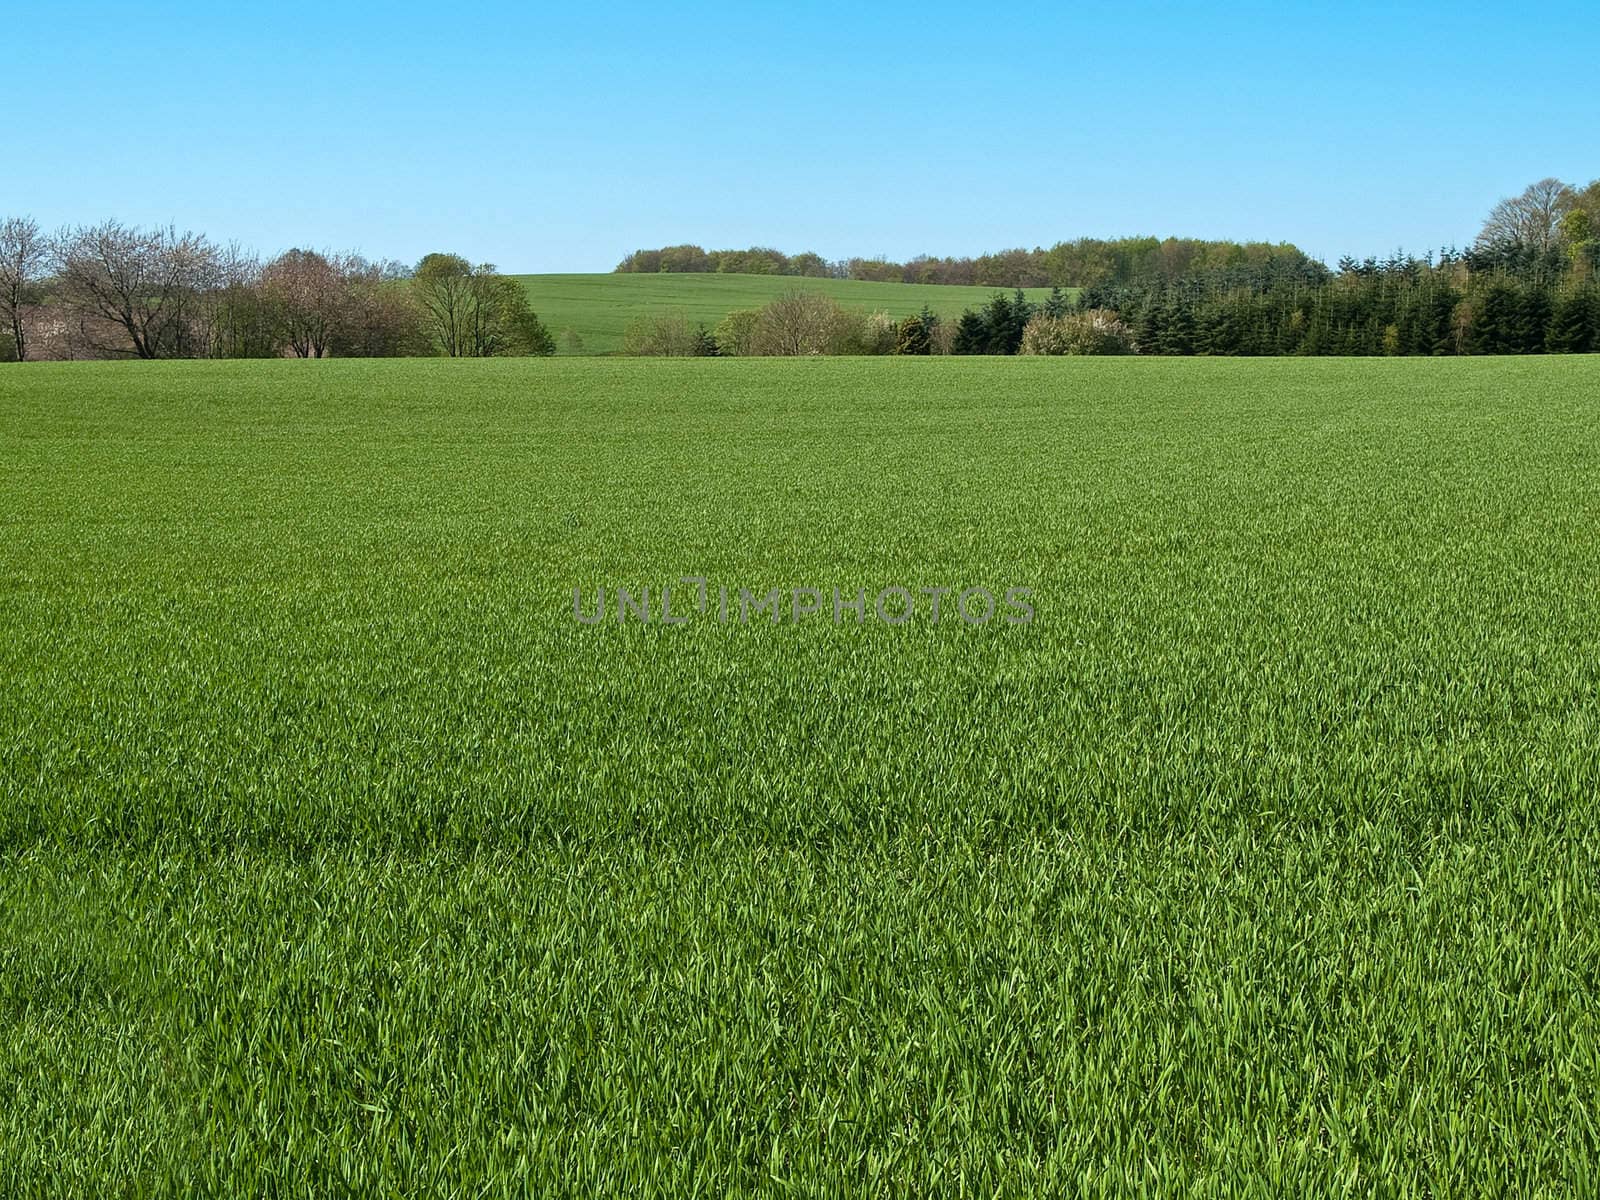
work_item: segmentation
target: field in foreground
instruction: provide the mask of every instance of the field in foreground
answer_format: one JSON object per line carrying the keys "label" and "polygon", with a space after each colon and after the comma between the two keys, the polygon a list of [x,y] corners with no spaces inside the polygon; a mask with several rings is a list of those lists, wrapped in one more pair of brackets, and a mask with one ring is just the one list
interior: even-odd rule
{"label": "field in foreground", "polygon": [[[1266,361],[1080,359],[74,364],[0,371],[0,1194],[841,1194],[1593,1194],[1600,1155],[1600,718],[1600,360]],[[686,574],[736,588],[1032,587],[1034,622],[784,623],[578,624],[572,588],[669,583]]]}
{"label": "field in foreground", "polygon": [[[964,309],[982,307],[996,292],[1008,289],[747,275],[697,274],[570,274],[519,276],[527,289],[532,307],[557,339],[558,353],[611,354],[621,351],[624,333],[630,323],[642,317],[682,313],[692,322],[712,328],[733,310],[761,307],[793,288],[821,291],[847,307],[905,317],[927,306],[941,316],[954,321]],[[1038,303],[1049,296],[1049,289],[1027,289],[1027,294]],[[563,335],[571,329],[582,341],[577,351]]]}

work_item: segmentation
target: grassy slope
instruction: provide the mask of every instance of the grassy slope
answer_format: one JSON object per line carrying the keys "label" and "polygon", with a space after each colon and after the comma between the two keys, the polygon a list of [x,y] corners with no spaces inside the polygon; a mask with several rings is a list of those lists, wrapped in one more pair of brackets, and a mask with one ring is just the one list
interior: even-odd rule
{"label": "grassy slope", "polygon": [[[965,308],[983,304],[999,289],[762,276],[702,274],[575,274],[523,276],[535,311],[556,336],[564,354],[561,335],[569,327],[581,335],[585,355],[620,351],[624,329],[639,316],[680,310],[693,321],[713,326],[732,310],[762,306],[786,290],[797,287],[824,291],[848,307],[886,311],[895,316],[909,315],[927,305],[942,316],[954,318]],[[1032,289],[1028,294],[1038,301],[1048,296],[1048,289]]]}
{"label": "grassy slope", "polygon": [[[1598,359],[1496,361],[934,360],[73,364],[0,370],[0,1056],[0,1194],[501,1194],[515,1177],[568,1194],[880,1193],[1017,1195],[1210,1190],[1251,1177],[1262,1195],[1369,1193],[1379,1182],[1440,1195],[1593,1191],[1600,1064],[1600,720]],[[1039,609],[1030,625],[578,626],[571,588],[667,581],[687,572],[750,588],[1032,583]]]}

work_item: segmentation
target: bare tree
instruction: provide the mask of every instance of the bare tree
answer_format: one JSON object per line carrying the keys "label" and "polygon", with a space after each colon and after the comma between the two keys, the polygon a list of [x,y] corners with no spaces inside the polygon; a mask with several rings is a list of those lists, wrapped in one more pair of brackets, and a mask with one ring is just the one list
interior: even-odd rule
{"label": "bare tree", "polygon": [[57,247],[57,265],[65,296],[87,328],[93,319],[110,323],[125,332],[131,346],[95,346],[102,352],[132,354],[143,359],[188,356],[196,351],[193,323],[200,295],[213,280],[218,255],[203,236],[171,229],[145,231],[108,222],[98,226],[76,229],[62,236]]}
{"label": "bare tree", "polygon": [[253,358],[276,357],[281,351],[283,341],[261,289],[262,266],[255,254],[245,250],[235,242],[218,249],[211,281],[200,297],[195,324],[197,352],[207,357],[228,358]]}
{"label": "bare tree", "polygon": [[628,325],[623,336],[623,352],[628,355],[674,357],[690,357],[696,354],[696,329],[685,313],[678,311],[662,314],[641,316]]}
{"label": "bare tree", "polygon": [[1574,203],[1575,195],[1569,186],[1556,178],[1546,178],[1531,185],[1517,196],[1501,200],[1491,211],[1477,238],[1477,245],[1486,248],[1519,245],[1542,253],[1559,243],[1561,219]]}
{"label": "bare tree", "polygon": [[842,327],[845,314],[835,300],[819,291],[795,289],[786,292],[760,310],[752,350],[756,354],[786,356],[816,355],[835,352],[844,332]]}
{"label": "bare tree", "polygon": [[356,255],[349,255],[345,262],[348,307],[336,335],[330,352],[341,356],[388,357],[420,355],[428,353],[428,339],[421,310],[409,282],[411,270],[396,262],[370,262]]}
{"label": "bare tree", "polygon": [[34,294],[48,257],[48,245],[36,222],[29,218],[8,218],[0,222],[0,318],[5,319],[14,342],[17,361],[24,361],[27,357],[28,334],[24,317],[25,309],[33,302]]}
{"label": "bare tree", "polygon": [[280,324],[285,340],[293,353],[300,358],[323,358],[340,332],[349,310],[349,256],[330,256],[310,250],[290,249],[264,267],[261,281],[263,292]]}

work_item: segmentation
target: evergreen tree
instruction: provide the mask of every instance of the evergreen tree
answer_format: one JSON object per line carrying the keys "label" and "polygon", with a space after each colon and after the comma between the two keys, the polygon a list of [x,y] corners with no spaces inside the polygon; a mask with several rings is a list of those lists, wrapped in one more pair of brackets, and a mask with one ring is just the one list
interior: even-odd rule
{"label": "evergreen tree", "polygon": [[1546,348],[1553,353],[1590,353],[1600,348],[1596,335],[1597,317],[1600,317],[1600,297],[1591,287],[1571,291],[1562,296],[1555,305],[1546,335]]}
{"label": "evergreen tree", "polygon": [[713,357],[721,355],[721,351],[715,337],[705,325],[701,323],[694,336],[691,351],[692,356],[701,357]]}
{"label": "evergreen tree", "polygon": [[1027,298],[1023,290],[1019,286],[1013,295],[1010,333],[1007,340],[1009,348],[1005,353],[1016,354],[1020,349],[1025,328],[1035,313],[1036,307]]}
{"label": "evergreen tree", "polygon": [[1278,330],[1276,354],[1293,355],[1301,352],[1304,344],[1308,321],[1307,311],[1297,305],[1285,309],[1280,320]]}
{"label": "evergreen tree", "polygon": [[1160,335],[1155,352],[1165,355],[1191,355],[1195,353],[1196,322],[1193,310],[1183,298],[1177,297],[1163,305]]}
{"label": "evergreen tree", "polygon": [[1467,333],[1468,345],[1472,354],[1507,354],[1517,352],[1520,341],[1521,299],[1516,288],[1506,278],[1498,278],[1477,295]]}
{"label": "evergreen tree", "polygon": [[1194,352],[1198,354],[1222,356],[1239,354],[1241,349],[1240,324],[1235,306],[1226,298],[1220,298],[1203,305],[1195,316]]}
{"label": "evergreen tree", "polygon": [[1463,298],[1456,288],[1447,284],[1435,288],[1429,295],[1427,312],[1428,330],[1432,335],[1432,349],[1419,349],[1418,353],[1429,353],[1435,355],[1452,355],[1457,353],[1455,330],[1455,313]]}
{"label": "evergreen tree", "polygon": [[958,320],[951,344],[951,353],[962,355],[984,354],[988,352],[989,332],[984,316],[979,312],[969,309],[963,312]]}
{"label": "evergreen tree", "polygon": [[1059,286],[1053,286],[1042,310],[1045,315],[1054,318],[1065,316],[1071,311],[1072,306],[1070,300]]}
{"label": "evergreen tree", "polygon": [[1011,339],[1013,331],[1013,311],[1010,299],[1003,293],[996,293],[982,313],[987,335],[984,353],[1002,355],[1015,353],[1020,345],[1020,336],[1014,344]]}
{"label": "evergreen tree", "polygon": [[[1144,353],[1239,355],[1415,355],[1539,353],[1547,346],[1590,345],[1600,351],[1600,334],[1592,332],[1598,314],[1592,300],[1564,301],[1557,293],[1557,276],[1545,270],[1544,260],[1505,253],[1489,257],[1474,252],[1464,255],[1443,254],[1437,262],[1394,254],[1385,259],[1345,260],[1338,276],[1251,266],[1206,270],[1169,282],[1101,282],[1084,288],[1079,307],[1108,308],[1130,327]],[[1010,300],[1011,319],[1024,296]]]}
{"label": "evergreen tree", "polygon": [[1544,287],[1528,286],[1523,289],[1518,309],[1516,345],[1518,354],[1544,353],[1547,334],[1552,315],[1552,302],[1550,293]]}
{"label": "evergreen tree", "polygon": [[[1162,311],[1158,302],[1153,298],[1149,298],[1145,303],[1134,323],[1134,334],[1141,353],[1146,354],[1160,353],[1162,326]],[[1049,312],[1049,304],[1045,307],[1047,315],[1056,316]]]}

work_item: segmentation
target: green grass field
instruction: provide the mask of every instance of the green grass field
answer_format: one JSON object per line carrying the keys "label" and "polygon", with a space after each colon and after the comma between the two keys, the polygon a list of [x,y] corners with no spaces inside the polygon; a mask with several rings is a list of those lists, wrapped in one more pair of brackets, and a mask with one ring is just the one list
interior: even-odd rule
{"label": "green grass field", "polygon": [[[621,351],[624,332],[630,323],[641,317],[681,311],[693,322],[713,327],[732,310],[761,307],[792,288],[822,291],[846,307],[886,312],[899,318],[920,311],[925,304],[941,316],[954,320],[965,308],[983,306],[1000,289],[749,275],[689,274],[572,274],[520,276],[527,288],[533,308],[557,340],[559,354],[572,352],[562,335],[573,329],[582,341],[581,354],[612,354]],[[1027,294],[1038,302],[1047,297],[1050,289],[1028,289]]]}
{"label": "green grass field", "polygon": [[[120,1195],[1593,1195],[1600,1186],[1600,358],[1551,360],[555,360],[24,365],[0,375],[0,1195]],[[1032,587],[1032,624],[867,620],[579,624],[572,589],[667,584],[686,574],[747,588]]]}

